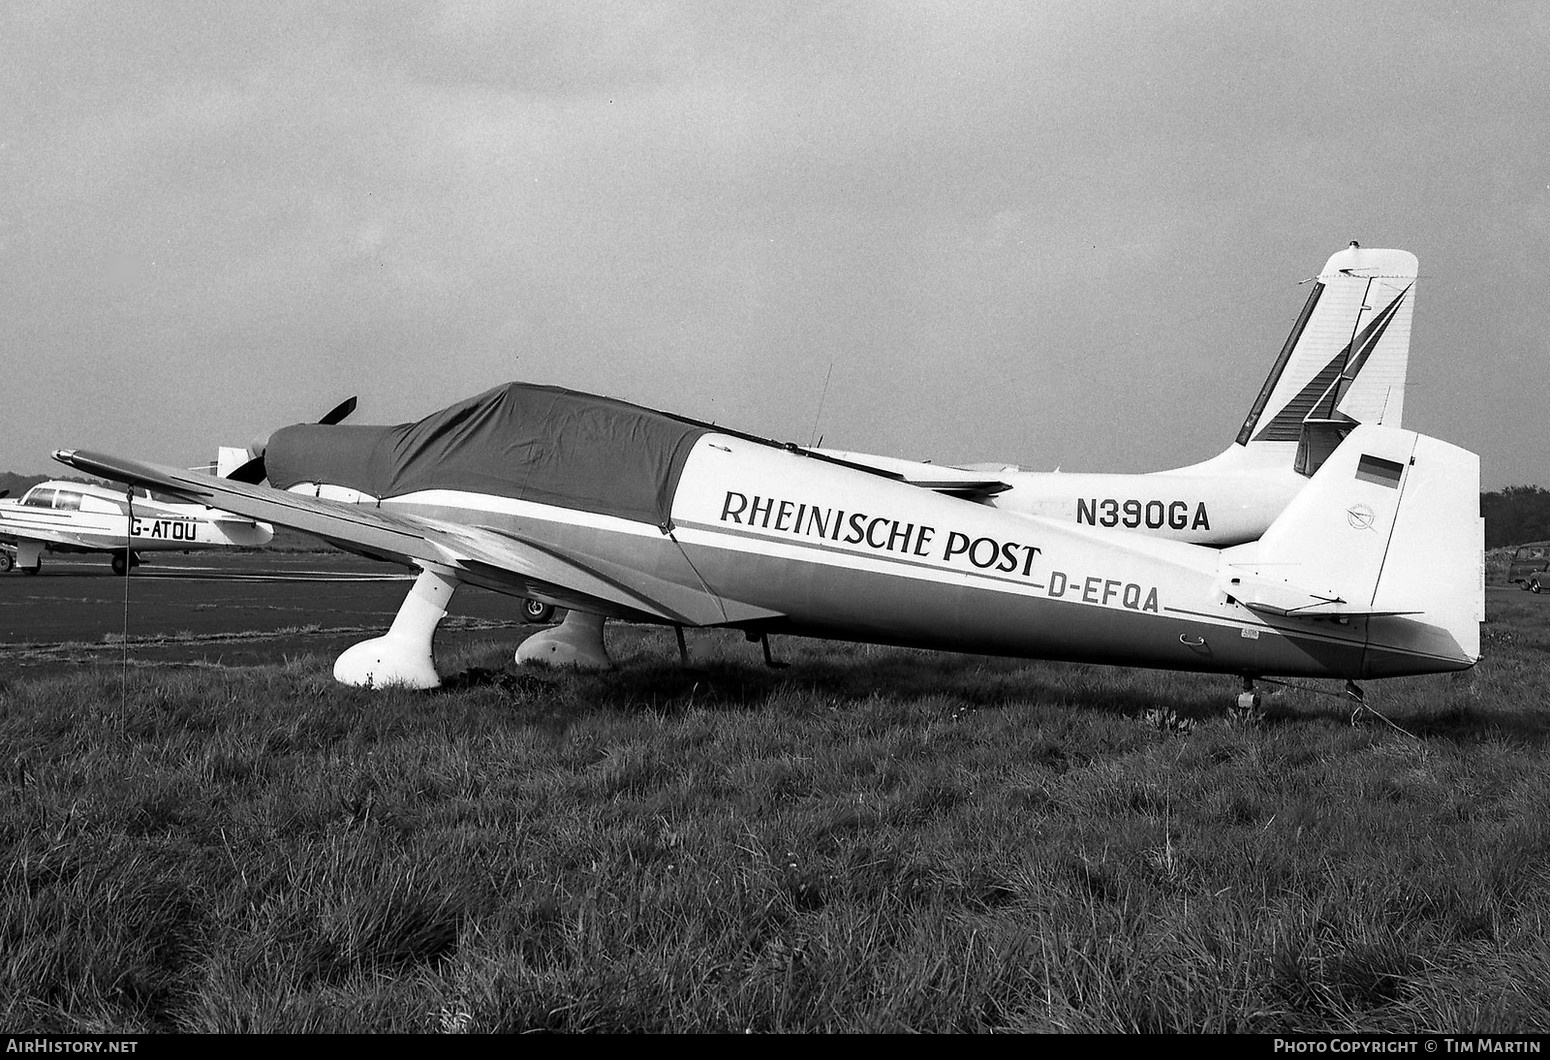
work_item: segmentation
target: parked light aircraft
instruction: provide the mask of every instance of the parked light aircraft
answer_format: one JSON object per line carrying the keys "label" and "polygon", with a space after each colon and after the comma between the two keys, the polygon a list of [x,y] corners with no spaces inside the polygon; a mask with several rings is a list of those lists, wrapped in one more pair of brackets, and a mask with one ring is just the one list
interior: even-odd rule
{"label": "parked light aircraft", "polygon": [[18,500],[0,499],[0,541],[15,549],[0,548],[0,574],[15,566],[28,575],[40,572],[43,553],[110,553],[112,570],[121,576],[140,563],[142,553],[163,550],[191,550],[267,544],[273,537],[272,527],[239,516],[175,499],[150,497],[143,488],[137,495],[89,483],[52,480],[33,486]]}
{"label": "parked light aircraft", "polygon": [[753,641],[781,633],[989,654],[1231,674],[1244,679],[1243,705],[1255,702],[1255,678],[1301,676],[1359,679],[1463,670],[1476,663],[1483,606],[1483,525],[1478,514],[1479,458],[1450,444],[1388,425],[1355,425],[1257,540],[1224,549],[1000,510],[805,450],[627,403],[556,388],[512,383],[466,400],[414,423],[380,427],[303,424],[277,430],[252,465],[227,480],[81,450],[58,450],[55,458],[83,472],[147,486],[313,534],[350,551],[420,570],[388,633],[351,647],[335,660],[335,679],[350,685],[436,687],[433,636],[455,590],[465,582],[571,609],[564,622],[522,642],[516,660],[606,668],[605,618],[741,630]]}
{"label": "parked light aircraft", "polygon": [[[18,501],[5,501],[0,493],[0,541],[15,547],[15,556],[0,548],[0,573],[14,566],[31,575],[40,572],[42,552],[67,553],[108,552],[113,572],[124,576],[141,563],[140,554],[153,551],[185,551],[227,547],[250,547],[266,545],[273,537],[273,526],[198,503],[188,503],[180,495],[158,496],[144,488],[129,494],[96,485],[66,481],[47,481],[32,488]],[[249,455],[244,449],[220,448],[216,465],[189,472],[207,478],[202,472],[215,469],[223,476],[236,470]],[[353,413],[357,402],[353,396],[332,408],[317,423],[334,426]]]}
{"label": "parked light aircraft", "polygon": [[842,459],[890,471],[917,485],[980,500],[1007,511],[1221,547],[1258,539],[1357,422],[1401,426],[1418,261],[1403,250],[1363,248],[1354,242],[1328,259],[1233,444],[1213,459],[1183,468],[1146,474],[1104,474],[1030,471],[1002,463],[949,466],[832,449],[821,450]]}

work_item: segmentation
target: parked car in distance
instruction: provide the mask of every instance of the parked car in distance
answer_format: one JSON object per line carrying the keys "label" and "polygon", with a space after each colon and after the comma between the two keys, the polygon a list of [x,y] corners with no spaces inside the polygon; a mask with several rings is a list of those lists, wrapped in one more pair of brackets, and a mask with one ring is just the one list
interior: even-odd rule
{"label": "parked car in distance", "polygon": [[1511,558],[1508,574],[1509,580],[1520,585],[1523,589],[1537,593],[1545,589],[1550,589],[1550,541],[1529,542],[1517,547]]}

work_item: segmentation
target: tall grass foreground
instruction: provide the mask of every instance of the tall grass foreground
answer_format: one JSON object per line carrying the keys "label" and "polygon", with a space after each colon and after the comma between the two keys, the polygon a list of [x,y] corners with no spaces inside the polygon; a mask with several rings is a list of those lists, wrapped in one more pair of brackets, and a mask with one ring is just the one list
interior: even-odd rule
{"label": "tall grass foreground", "polygon": [[598,675],[508,669],[511,643],[482,644],[451,660],[459,674],[440,693],[366,692],[335,685],[324,657],[253,669],[106,666],[12,683],[0,696],[0,1025],[13,1032],[1008,1031],[1542,1031],[1550,1026],[1550,783],[1550,601],[1503,594],[1485,631],[1486,658],[1469,674],[1369,684],[1374,713],[1358,715],[1331,688],[1279,690],[1261,714],[1230,713],[1232,679],[1014,661],[790,640],[775,645],[792,666],[771,671],[739,636],[693,634],[694,669],[680,669],[671,633],[644,627],[609,628],[618,670]]}

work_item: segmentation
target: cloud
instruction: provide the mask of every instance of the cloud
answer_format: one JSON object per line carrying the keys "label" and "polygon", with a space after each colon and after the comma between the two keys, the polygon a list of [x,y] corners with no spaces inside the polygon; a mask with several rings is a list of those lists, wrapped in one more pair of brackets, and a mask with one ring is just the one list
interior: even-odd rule
{"label": "cloud", "polygon": [[[359,390],[363,419],[402,420],[508,378],[588,388],[785,437],[809,433],[820,402],[831,442],[898,454],[1135,471],[1205,457],[1230,439],[1303,298],[1296,283],[1351,238],[1421,253],[1416,379],[1407,409],[1417,426],[1489,452],[1522,450],[1497,424],[1531,421],[1472,388],[1440,387],[1462,347],[1485,378],[1512,377],[1523,343],[1545,332],[1544,311],[1522,295],[1550,243],[1542,113],[1550,101],[1537,73],[1550,19],[1534,10],[1366,5],[1325,26],[1294,10],[1237,5],[851,3],[606,5],[598,3],[273,4],[250,7],[134,3],[7,5],[0,43],[0,171],[12,203],[0,226],[0,286],[15,305],[0,327],[37,393],[65,395],[0,439],[0,466],[37,470],[48,447],[86,443],[169,460],[256,434]],[[1544,472],[1506,456],[1486,466],[1533,481]]]}

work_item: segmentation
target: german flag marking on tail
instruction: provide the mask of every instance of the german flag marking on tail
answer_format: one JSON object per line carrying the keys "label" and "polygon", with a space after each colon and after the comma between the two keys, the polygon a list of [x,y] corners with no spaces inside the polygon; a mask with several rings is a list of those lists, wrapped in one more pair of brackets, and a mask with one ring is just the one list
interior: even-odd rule
{"label": "german flag marking on tail", "polygon": [[1397,462],[1363,453],[1359,460],[1355,476],[1357,480],[1373,483],[1391,488],[1398,488],[1404,465]]}

